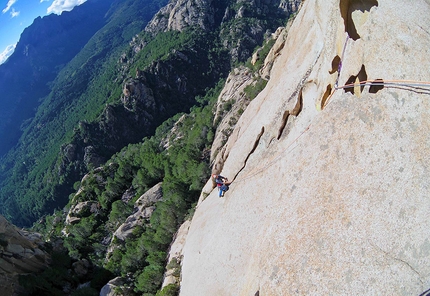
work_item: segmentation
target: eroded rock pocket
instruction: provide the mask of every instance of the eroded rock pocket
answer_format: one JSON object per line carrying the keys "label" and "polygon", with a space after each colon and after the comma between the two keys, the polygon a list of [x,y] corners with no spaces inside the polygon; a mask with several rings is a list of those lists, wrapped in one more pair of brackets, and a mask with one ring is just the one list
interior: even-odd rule
{"label": "eroded rock pocket", "polygon": [[[364,64],[361,68],[357,75],[353,76],[350,76],[345,85],[347,86],[344,89],[345,92],[349,92],[352,94],[358,94],[357,91],[358,89],[360,93],[363,91],[365,84],[360,85],[362,84],[361,83],[366,81],[367,79],[367,75]],[[356,88],[357,84],[360,84],[359,89]]]}
{"label": "eroded rock pocket", "polygon": [[361,38],[357,31],[357,29],[352,18],[352,13],[358,10],[362,12],[366,11],[370,11],[371,7],[378,7],[378,0],[341,0],[339,5],[340,7],[341,15],[344,21],[345,26],[345,30],[352,39],[356,40]]}

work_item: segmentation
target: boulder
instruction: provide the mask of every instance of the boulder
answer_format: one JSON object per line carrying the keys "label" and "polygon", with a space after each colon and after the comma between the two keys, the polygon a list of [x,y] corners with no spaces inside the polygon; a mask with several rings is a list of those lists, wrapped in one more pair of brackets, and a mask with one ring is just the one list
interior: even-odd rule
{"label": "boulder", "polygon": [[74,273],[79,277],[85,277],[88,273],[91,267],[91,263],[86,259],[82,259],[73,263],[72,265]]}
{"label": "boulder", "polygon": [[[67,215],[65,223],[68,224],[72,224],[80,220],[81,217],[85,216],[89,216],[90,214],[98,209],[99,205],[97,202],[91,201],[86,201],[84,202],[79,202],[72,206],[69,211]],[[80,194],[78,192],[76,195]]]}

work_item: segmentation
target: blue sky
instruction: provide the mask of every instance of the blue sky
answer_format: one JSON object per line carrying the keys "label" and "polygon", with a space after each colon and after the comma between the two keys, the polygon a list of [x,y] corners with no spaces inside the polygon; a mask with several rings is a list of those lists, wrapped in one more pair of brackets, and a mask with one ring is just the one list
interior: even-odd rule
{"label": "blue sky", "polygon": [[13,51],[17,42],[19,41],[20,35],[24,29],[32,24],[34,19],[40,16],[44,16],[52,13],[61,14],[62,11],[70,11],[74,7],[88,1],[86,0],[0,0],[0,64],[2,64]]}

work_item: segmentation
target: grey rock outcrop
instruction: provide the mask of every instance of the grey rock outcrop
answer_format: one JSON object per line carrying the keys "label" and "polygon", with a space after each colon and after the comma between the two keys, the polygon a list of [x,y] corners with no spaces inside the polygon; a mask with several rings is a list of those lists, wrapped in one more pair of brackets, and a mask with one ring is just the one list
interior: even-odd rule
{"label": "grey rock outcrop", "polygon": [[426,82],[430,81],[430,2],[423,0],[415,1],[413,5],[400,0],[356,1],[315,0],[304,2],[274,63],[267,86],[247,107],[225,145],[225,160],[222,173],[234,181],[224,198],[218,198],[215,191],[199,203],[191,223],[183,251],[181,289],[181,295],[396,295],[419,295],[430,288],[429,191],[430,144],[428,132],[430,128],[430,90]]}
{"label": "grey rock outcrop", "polygon": [[187,114],[184,114],[176,121],[174,125],[166,135],[161,141],[160,145],[165,149],[169,149],[173,142],[177,141],[183,137],[183,135],[179,128],[183,122],[186,118]]}
{"label": "grey rock outcrop", "polygon": [[89,201],[85,201],[87,202],[79,202],[72,206],[68,212],[65,222],[67,226],[67,224],[72,224],[79,221],[81,217],[85,217],[90,215],[90,214],[95,212],[98,210],[99,206],[97,202]]}
{"label": "grey rock outcrop", "polygon": [[125,280],[124,279],[120,277],[116,277],[108,282],[101,290],[99,295],[102,296],[118,296],[122,295],[115,292],[115,288],[120,287],[125,283]]}
{"label": "grey rock outcrop", "polygon": [[43,249],[44,243],[40,235],[36,233],[32,233],[19,229],[10,223],[2,216],[0,216],[0,290],[2,295],[16,295],[20,290],[18,280],[18,276],[40,271],[47,267],[50,261],[50,257]]}
{"label": "grey rock outcrop", "polygon": [[294,13],[298,11],[302,2],[301,0],[281,0],[279,6],[281,8],[285,11],[290,13]]}
{"label": "grey rock outcrop", "polygon": [[146,26],[145,31],[153,33],[163,32],[172,30],[181,31],[188,27],[197,26],[205,30],[213,28],[214,22],[214,9],[212,6],[212,0],[199,0],[195,1],[185,0],[171,0],[169,4],[162,8]]}
{"label": "grey rock outcrop", "polygon": [[149,110],[153,110],[155,107],[155,100],[151,89],[149,88],[143,83],[138,79],[131,79],[125,83],[123,89],[123,96],[120,98],[125,108],[130,111],[135,111],[139,105],[145,109]]}
{"label": "grey rock outcrop", "polygon": [[123,241],[131,235],[136,226],[143,225],[144,222],[149,220],[152,214],[155,209],[155,204],[162,199],[162,189],[161,187],[162,183],[159,183],[153,187],[142,195],[135,203],[134,213],[128,217],[124,223],[115,231],[114,236]]}

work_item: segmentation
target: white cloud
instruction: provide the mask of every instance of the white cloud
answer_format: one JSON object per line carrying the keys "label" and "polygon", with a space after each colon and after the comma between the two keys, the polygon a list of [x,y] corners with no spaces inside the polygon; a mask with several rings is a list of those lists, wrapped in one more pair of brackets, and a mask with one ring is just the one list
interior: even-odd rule
{"label": "white cloud", "polygon": [[15,11],[15,10],[13,7],[10,13],[10,14],[12,17],[13,18],[19,16],[20,12],[21,11]]}
{"label": "white cloud", "polygon": [[[54,0],[54,1],[49,8],[48,6],[47,13],[49,14],[51,13],[60,14],[64,11],[69,11],[73,9],[74,7],[79,5],[87,1],[88,0]],[[9,1],[14,1],[12,0],[11,0]]]}
{"label": "white cloud", "polygon": [[0,64],[3,64],[14,51],[16,46],[16,44],[12,44],[12,45],[7,46],[5,50],[1,53],[0,54]]}
{"label": "white cloud", "polygon": [[16,0],[9,0],[6,6],[2,11],[3,14],[10,10],[10,9],[12,6],[14,4],[18,1]]}

